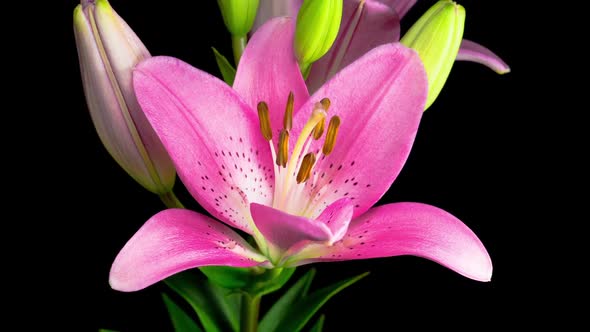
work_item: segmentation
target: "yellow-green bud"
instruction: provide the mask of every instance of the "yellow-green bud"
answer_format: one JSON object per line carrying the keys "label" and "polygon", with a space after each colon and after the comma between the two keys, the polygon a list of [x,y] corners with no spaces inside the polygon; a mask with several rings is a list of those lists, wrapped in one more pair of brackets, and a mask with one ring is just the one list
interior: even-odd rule
{"label": "yellow-green bud", "polygon": [[295,38],[295,52],[300,65],[304,71],[315,61],[316,61],[326,54],[336,39],[339,30],[342,14],[343,0],[305,0],[300,9],[297,18]]}
{"label": "yellow-green bud", "polygon": [[230,33],[234,36],[243,37],[251,30],[255,19],[259,3],[259,0],[217,0],[225,24]]}
{"label": "yellow-green bud", "polygon": [[429,90],[425,110],[432,104],[440,92],[449,75],[453,64],[457,56],[463,35],[465,18],[465,9],[461,6],[452,1],[446,0],[441,0],[431,7],[409,30],[401,40],[401,43],[417,51],[424,65],[428,78]]}

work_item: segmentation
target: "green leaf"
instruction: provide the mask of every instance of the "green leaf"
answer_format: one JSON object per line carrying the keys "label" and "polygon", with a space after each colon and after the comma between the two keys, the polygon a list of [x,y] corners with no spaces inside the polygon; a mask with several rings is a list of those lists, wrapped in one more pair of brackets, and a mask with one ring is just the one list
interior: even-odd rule
{"label": "green leaf", "polygon": [[280,322],[288,318],[289,310],[293,305],[295,303],[299,301],[306,296],[312,281],[315,275],[315,269],[311,269],[303,276],[278,300],[264,316],[259,325],[259,332],[268,332],[275,331]]}
{"label": "green leaf", "polygon": [[168,296],[162,292],[162,297],[164,302],[166,306],[174,328],[175,332],[202,332],[202,330],[193,319]]}
{"label": "green leaf", "polygon": [[189,270],[174,275],[164,280],[167,285],[187,301],[196,312],[206,332],[215,332],[238,331],[239,317],[239,310],[235,312],[235,307],[232,303],[231,296],[228,296],[227,291],[211,283],[201,274]]}
{"label": "green leaf", "polygon": [[219,68],[222,75],[224,81],[230,86],[232,86],[235,78],[236,73],[236,69],[232,66],[228,60],[213,47],[212,47],[215,57],[216,62]]}
{"label": "green leaf", "polygon": [[[226,319],[232,326],[236,331],[239,330],[240,314],[241,303],[241,299],[240,294],[231,291],[218,286],[208,280],[206,283],[211,291],[211,295],[215,302],[219,303],[219,308]],[[225,329],[224,329],[224,331],[230,331]]]}
{"label": "green leaf", "polygon": [[300,331],[313,316],[328,300],[341,291],[369,274],[368,271],[362,274],[336,283],[321,289],[305,297],[290,307],[287,314],[283,320],[281,320],[277,328],[272,331],[291,332],[295,332]]}
{"label": "green leaf", "polygon": [[314,325],[309,331],[310,332],[322,332],[325,318],[325,315],[322,314],[319,319],[318,319]]}

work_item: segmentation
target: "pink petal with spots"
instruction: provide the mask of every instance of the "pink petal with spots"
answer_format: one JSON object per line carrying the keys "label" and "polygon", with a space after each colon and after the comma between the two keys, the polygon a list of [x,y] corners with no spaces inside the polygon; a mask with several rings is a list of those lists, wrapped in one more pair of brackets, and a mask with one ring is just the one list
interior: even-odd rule
{"label": "pink petal with spots", "polygon": [[275,137],[282,127],[284,114],[289,93],[294,92],[294,110],[296,111],[309,99],[309,94],[298,65],[293,50],[294,28],[294,20],[287,18],[276,18],[263,25],[252,37],[241,58],[237,71],[233,87],[254,111],[259,101],[265,101],[269,106],[272,129]]}
{"label": "pink petal with spots", "polygon": [[329,246],[341,240],[347,232],[353,213],[353,205],[350,199],[346,198],[343,198],[328,206],[316,220],[316,222],[325,224],[330,229],[330,238],[322,243],[314,242],[313,240],[305,239],[295,243],[284,253],[280,264],[289,264],[293,261],[292,256],[297,257],[298,253],[302,252],[306,253],[308,249],[313,252],[315,247],[324,248],[326,245]]}
{"label": "pink petal with spots", "polygon": [[324,222],[314,220],[299,216],[292,215],[277,209],[271,207],[253,203],[250,207],[252,216],[256,225],[260,231],[268,241],[283,251],[295,244],[302,241],[318,241],[322,242],[330,240],[332,236],[330,229]]}
{"label": "pink petal with spots", "polygon": [[372,49],[380,45],[399,41],[400,31],[400,24],[398,15],[391,7],[377,1],[369,0],[365,1],[345,1],[343,5],[343,12],[341,26],[336,40],[328,53],[318,61],[314,63],[307,81],[310,91],[313,92],[320,88],[326,81],[339,71],[365,54]]}
{"label": "pink petal with spots", "polygon": [[429,205],[417,203],[397,203],[381,206],[373,209],[353,221],[345,238],[331,247],[322,247],[309,248],[307,252],[299,255],[300,260],[296,265],[304,264],[321,261],[335,261],[406,255],[411,255],[427,258],[451,269],[469,278],[480,281],[490,281],[492,273],[492,265],[491,260],[484,246],[474,233],[458,219],[447,212],[443,210]]}
{"label": "pink petal with spots", "polygon": [[330,241],[330,244],[341,240],[348,230],[348,227],[353,215],[353,204],[351,200],[347,198],[343,198],[328,206],[316,220],[323,223],[328,226],[332,234]]}
{"label": "pink petal with spots", "polygon": [[[320,156],[314,170],[314,175],[306,187],[307,193],[314,201],[312,205],[312,217],[320,214],[324,207],[344,197],[351,198],[355,207],[354,215],[358,216],[367,210],[386,192],[401,170],[408,156],[415,137],[422,114],[427,93],[427,85],[426,76],[420,59],[414,51],[399,44],[389,44],[374,49],[343,70],[314,94],[303,108],[311,108],[312,104],[325,97],[331,100],[328,117],[337,115],[342,119],[335,147],[332,153],[326,157]],[[298,133],[307,119],[305,113],[301,112],[294,119],[293,133]],[[311,151],[321,151],[323,138],[311,144]]]}
{"label": "pink petal with spots", "polygon": [[268,205],[272,200],[273,166],[269,145],[264,139],[259,129],[259,121],[254,111],[224,82],[177,59],[168,57],[154,57],[139,64],[134,71],[134,87],[138,100],[148,119],[169,153],[184,184],[198,202],[215,217],[250,234],[254,229],[249,212],[249,204],[254,202]]}
{"label": "pink petal with spots", "polygon": [[178,272],[195,267],[215,265],[219,266],[250,267],[263,264],[267,260],[248,245],[240,236],[224,225],[208,217],[192,211],[181,209],[170,209],[161,212],[150,218],[126,244],[116,258],[111,268],[109,281],[112,288],[121,291],[136,291],[142,289]]}

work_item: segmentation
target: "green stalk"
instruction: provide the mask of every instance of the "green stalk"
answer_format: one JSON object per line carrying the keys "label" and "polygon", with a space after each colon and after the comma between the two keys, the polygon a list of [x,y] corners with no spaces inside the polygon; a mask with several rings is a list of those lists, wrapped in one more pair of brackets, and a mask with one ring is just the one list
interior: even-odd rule
{"label": "green stalk", "polygon": [[235,65],[236,69],[238,65],[247,43],[247,37],[245,36],[236,36],[232,35],[232,45],[234,57]]}
{"label": "green stalk", "polygon": [[304,79],[307,79],[310,73],[311,69],[311,63],[308,64],[300,63],[300,68],[302,75]]}
{"label": "green stalk", "polygon": [[240,332],[256,332],[258,327],[258,320],[260,304],[261,300],[261,296],[255,295],[251,295],[246,293],[242,295],[241,313],[240,322]]}
{"label": "green stalk", "polygon": [[167,193],[163,194],[159,196],[163,203],[169,208],[184,208],[184,205],[180,202],[172,190]]}

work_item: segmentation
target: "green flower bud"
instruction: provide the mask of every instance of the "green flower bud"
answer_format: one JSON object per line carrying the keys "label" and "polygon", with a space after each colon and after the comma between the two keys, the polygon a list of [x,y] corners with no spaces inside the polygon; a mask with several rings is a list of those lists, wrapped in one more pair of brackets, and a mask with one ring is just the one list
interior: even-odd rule
{"label": "green flower bud", "polygon": [[305,0],[300,9],[297,18],[295,38],[295,52],[298,60],[304,72],[315,61],[316,61],[326,54],[336,39],[339,30],[342,14],[343,0]]}
{"label": "green flower bud", "polygon": [[255,20],[259,2],[259,0],[217,0],[218,4],[222,14],[224,22],[228,30],[233,36],[244,37],[251,29]]}
{"label": "green flower bud", "polygon": [[463,7],[452,1],[446,0],[441,0],[429,9],[409,30],[401,40],[401,43],[417,51],[424,65],[428,78],[429,90],[425,108],[426,109],[432,104],[440,92],[449,75],[453,64],[457,56],[462,39],[464,29],[465,17],[465,11]]}

